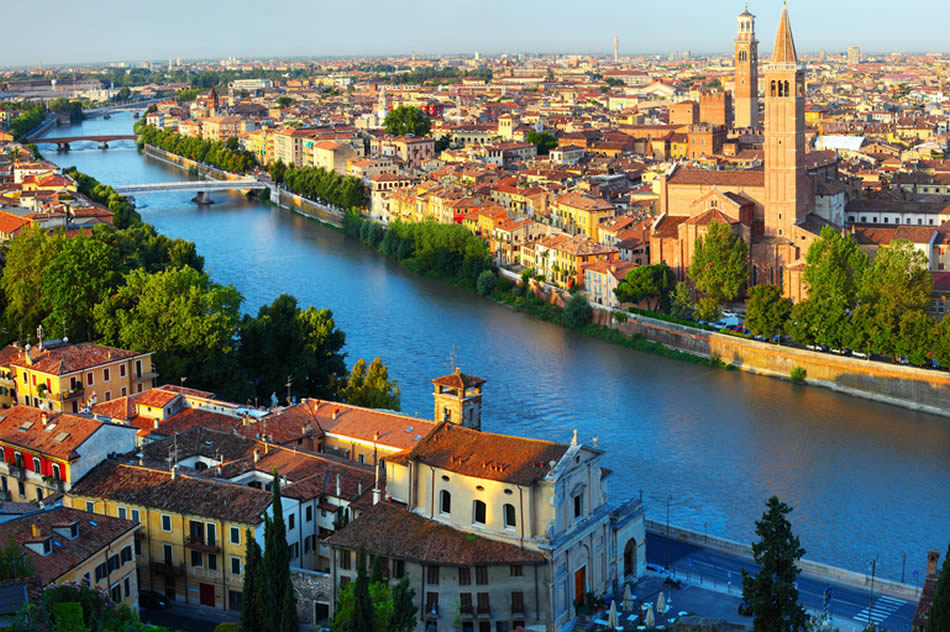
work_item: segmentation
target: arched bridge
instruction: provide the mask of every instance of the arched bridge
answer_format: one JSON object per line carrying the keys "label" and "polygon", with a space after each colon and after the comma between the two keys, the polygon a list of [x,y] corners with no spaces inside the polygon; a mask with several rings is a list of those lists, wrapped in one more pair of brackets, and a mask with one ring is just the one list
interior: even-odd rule
{"label": "arched bridge", "polygon": [[224,190],[258,190],[267,188],[266,185],[254,179],[246,180],[224,181],[195,181],[141,184],[124,185],[112,186],[116,193],[123,195],[178,191],[189,191],[204,192]]}
{"label": "arched bridge", "polygon": [[32,138],[27,142],[39,144],[57,144],[57,150],[70,150],[70,143],[83,142],[98,142],[101,148],[107,148],[110,141],[123,140],[136,140],[137,136],[133,134],[131,135],[113,134],[111,135],[81,136]]}

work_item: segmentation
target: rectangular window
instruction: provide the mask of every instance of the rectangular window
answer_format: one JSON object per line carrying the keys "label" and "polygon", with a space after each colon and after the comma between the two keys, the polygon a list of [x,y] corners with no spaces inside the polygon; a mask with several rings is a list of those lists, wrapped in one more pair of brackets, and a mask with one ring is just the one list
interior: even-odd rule
{"label": "rectangular window", "polygon": [[473,608],[472,593],[460,593],[460,612],[464,614],[470,614],[473,612]]}
{"label": "rectangular window", "polygon": [[393,559],[392,564],[392,577],[398,579],[402,578],[405,574],[405,564],[404,560],[398,559]]}
{"label": "rectangular window", "polygon": [[35,457],[32,458],[32,463],[33,471],[37,473],[41,473],[41,462],[39,458]]}
{"label": "rectangular window", "polygon": [[94,376],[92,372],[90,372],[86,374],[86,382],[87,386],[91,386],[94,385]]}
{"label": "rectangular window", "polygon": [[122,601],[121,592],[121,585],[117,582],[111,586],[110,591],[110,596],[113,602],[117,603]]}
{"label": "rectangular window", "polygon": [[140,521],[140,511],[134,508],[130,510],[131,520],[134,522],[139,523]]}
{"label": "rectangular window", "polygon": [[95,580],[97,583],[103,579],[107,576],[107,564],[104,562],[96,566],[95,571]]}
{"label": "rectangular window", "polygon": [[510,576],[515,577],[519,577],[523,576],[523,566],[519,565],[512,565],[510,568]]}
{"label": "rectangular window", "polygon": [[104,382],[109,382],[111,379],[111,372],[109,367],[105,367],[103,371]]}
{"label": "rectangular window", "polygon": [[127,377],[126,376],[126,365],[123,364],[119,366],[119,374],[121,378]]}
{"label": "rectangular window", "polygon": [[86,512],[93,513],[95,512],[95,503],[92,501],[86,501],[85,504],[85,508]]}
{"label": "rectangular window", "polygon": [[431,566],[427,566],[427,583],[431,585],[439,585],[439,566]]}
{"label": "rectangular window", "polygon": [[476,566],[475,569],[476,584],[481,585],[488,585],[488,566]]}
{"label": "rectangular window", "polygon": [[108,571],[111,573],[118,569],[121,565],[119,555],[113,555],[108,558]]}
{"label": "rectangular window", "polygon": [[477,593],[477,609],[479,613],[490,613],[490,606],[489,593],[485,592]]}
{"label": "rectangular window", "polygon": [[293,530],[295,527],[295,514],[290,514],[288,518],[288,530]]}
{"label": "rectangular window", "polygon": [[305,510],[305,518],[306,522],[311,522],[313,518],[313,507],[311,506],[307,506]]}
{"label": "rectangular window", "polygon": [[124,593],[127,600],[131,595],[131,576],[126,576],[123,581],[124,585]]}
{"label": "rectangular window", "polygon": [[173,549],[171,545],[167,543],[163,543],[162,547],[163,553],[163,563],[170,565],[174,563],[173,553]]}
{"label": "rectangular window", "polygon": [[240,545],[241,541],[240,534],[240,529],[236,527],[230,527],[230,543],[233,544]]}
{"label": "rectangular window", "polygon": [[117,510],[117,517],[121,519],[126,519],[127,517],[127,509],[124,507],[118,507]]}
{"label": "rectangular window", "polygon": [[128,387],[122,386],[120,390],[120,396],[122,397],[126,397],[128,393],[127,388]]}
{"label": "rectangular window", "polygon": [[210,552],[207,556],[207,568],[210,570],[217,570],[217,555]]}
{"label": "rectangular window", "polygon": [[583,512],[583,492],[574,497],[574,517],[576,518],[580,517]]}
{"label": "rectangular window", "polygon": [[512,608],[512,612],[517,613],[524,613],[524,593],[520,591],[513,591],[511,594]]}
{"label": "rectangular window", "polygon": [[341,550],[339,553],[339,558],[340,568],[343,570],[351,570],[351,552],[348,550]]}
{"label": "rectangular window", "polygon": [[161,527],[162,531],[167,532],[172,532],[172,523],[171,516],[167,514],[161,514]]}
{"label": "rectangular window", "polygon": [[137,555],[141,555],[142,553],[142,549],[141,540],[140,540],[136,538],[134,541],[134,546],[135,554]]}
{"label": "rectangular window", "polygon": [[231,571],[232,575],[241,575],[241,558],[236,556],[231,556]]}
{"label": "rectangular window", "polygon": [[191,551],[191,567],[202,567],[202,555],[200,551]]}
{"label": "rectangular window", "polygon": [[427,592],[426,603],[426,613],[429,614],[431,613],[438,614],[438,592]]}
{"label": "rectangular window", "polygon": [[466,567],[458,567],[458,581],[459,585],[471,585],[471,579],[470,568]]}
{"label": "rectangular window", "polygon": [[112,398],[112,394],[110,390],[108,390],[104,392],[104,401],[110,401]]}
{"label": "rectangular window", "polygon": [[206,528],[207,536],[206,543],[210,546],[216,546],[216,524],[208,522],[210,523],[206,523]]}
{"label": "rectangular window", "polygon": [[120,552],[120,559],[123,565],[124,564],[131,561],[133,557],[132,548],[131,546],[127,546],[122,548]]}

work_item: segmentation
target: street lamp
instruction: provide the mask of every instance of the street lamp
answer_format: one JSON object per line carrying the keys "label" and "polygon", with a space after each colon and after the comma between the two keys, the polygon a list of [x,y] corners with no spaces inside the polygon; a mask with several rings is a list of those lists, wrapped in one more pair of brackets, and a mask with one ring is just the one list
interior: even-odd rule
{"label": "street lamp", "polygon": [[670,571],[670,505],[672,497],[670,493],[668,496],[667,509],[667,519],[666,542],[666,569]]}
{"label": "street lamp", "polygon": [[877,559],[875,557],[870,563],[871,578],[870,589],[869,603],[868,614],[868,627],[872,626],[873,598],[873,591],[876,568],[876,563]]}

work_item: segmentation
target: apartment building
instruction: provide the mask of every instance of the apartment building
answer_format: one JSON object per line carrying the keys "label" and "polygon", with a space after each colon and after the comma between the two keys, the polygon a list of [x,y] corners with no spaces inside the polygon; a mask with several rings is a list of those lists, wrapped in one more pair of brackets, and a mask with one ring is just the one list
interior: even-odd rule
{"label": "apartment building", "polygon": [[36,511],[0,524],[0,540],[6,544],[12,537],[43,586],[68,583],[83,584],[97,589],[108,595],[114,603],[138,610],[138,584],[134,557],[135,535],[138,525],[130,520],[104,517],[73,509],[63,507],[42,511]]}
{"label": "apartment building", "polygon": [[56,412],[75,412],[99,402],[151,389],[157,373],[152,368],[151,352],[142,353],[90,343],[73,344],[60,341],[40,342],[36,347],[10,345],[12,359],[8,364],[17,394],[17,403],[28,406],[43,407]]}

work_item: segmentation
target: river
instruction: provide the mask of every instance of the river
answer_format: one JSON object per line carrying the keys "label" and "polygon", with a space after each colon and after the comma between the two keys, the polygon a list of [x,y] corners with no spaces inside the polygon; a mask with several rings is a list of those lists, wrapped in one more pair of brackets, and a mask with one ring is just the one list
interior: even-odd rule
{"label": "river", "polygon": [[[252,313],[284,292],[297,296],[301,304],[330,308],[347,337],[348,364],[360,357],[381,357],[402,389],[402,412],[432,418],[431,379],[451,371],[453,361],[466,372],[485,378],[483,429],[568,442],[575,427],[587,444],[596,436],[613,474],[608,480],[612,498],[642,494],[650,519],[670,522],[735,540],[751,541],[766,499],[773,494],[794,507],[791,519],[809,558],[863,572],[876,556],[878,574],[900,580],[905,553],[907,583],[915,582],[914,570],[923,577],[929,548],[945,552],[950,536],[950,420],[778,380],[680,362],[615,346],[536,320],[451,285],[419,277],[354,240],[309,219],[229,193],[215,193],[218,204],[200,209],[190,202],[193,192],[138,195],[141,216],[165,234],[194,241],[215,281],[234,284],[245,298],[244,309]],[[126,184],[185,180],[187,173],[137,152],[130,141],[119,141],[106,151],[93,144],[75,144],[68,154],[41,145],[47,157],[63,166],[73,165],[107,184]],[[50,136],[129,132],[133,121],[129,112],[50,131]]]}

